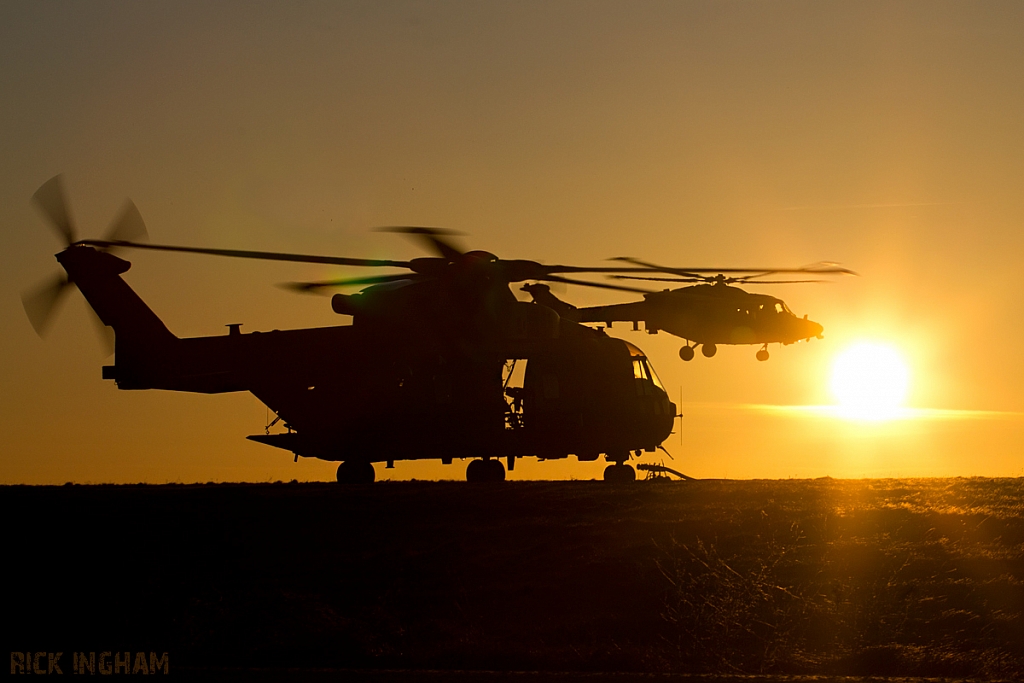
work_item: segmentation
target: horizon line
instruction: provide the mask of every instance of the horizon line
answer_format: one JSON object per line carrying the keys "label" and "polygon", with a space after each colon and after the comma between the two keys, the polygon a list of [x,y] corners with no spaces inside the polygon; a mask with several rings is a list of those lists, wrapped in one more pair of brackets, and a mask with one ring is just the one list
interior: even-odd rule
{"label": "horizon line", "polygon": [[1013,420],[1024,420],[1024,411],[1013,411],[904,407],[896,409],[891,416],[877,418],[860,418],[843,413],[844,407],[835,404],[813,405],[744,404],[737,403],[693,402],[685,405],[695,408],[710,408],[743,410],[759,412],[806,415],[856,421],[863,421],[930,420],[1008,419]]}

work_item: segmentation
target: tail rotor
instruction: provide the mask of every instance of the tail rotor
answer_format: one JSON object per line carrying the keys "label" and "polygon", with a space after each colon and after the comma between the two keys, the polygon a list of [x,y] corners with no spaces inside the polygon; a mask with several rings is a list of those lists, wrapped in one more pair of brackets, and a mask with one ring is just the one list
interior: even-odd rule
{"label": "tail rotor", "polygon": [[63,240],[66,246],[70,246],[77,241],[75,228],[69,210],[63,183],[63,175],[58,175],[45,182],[33,195],[32,200],[49,219],[52,227],[56,230]]}
{"label": "tail rotor", "polygon": [[28,318],[33,328],[41,338],[45,335],[57,306],[61,302],[70,282],[61,273],[49,278],[39,286],[21,293],[22,302]]}
{"label": "tail rotor", "polygon": [[[65,249],[74,248],[79,242],[64,186],[62,175],[57,175],[47,181],[33,194],[32,201],[46,217],[50,225],[64,244]],[[72,282],[63,274],[57,274],[44,281],[39,285],[22,293],[22,303],[32,327],[41,338],[45,335],[52,321],[55,312]],[[148,234],[142,216],[130,198],[125,203],[120,212],[108,229],[105,242],[136,242],[148,239]],[[110,356],[113,348],[110,332],[94,313],[104,348]],[[113,247],[103,249],[110,252]]]}

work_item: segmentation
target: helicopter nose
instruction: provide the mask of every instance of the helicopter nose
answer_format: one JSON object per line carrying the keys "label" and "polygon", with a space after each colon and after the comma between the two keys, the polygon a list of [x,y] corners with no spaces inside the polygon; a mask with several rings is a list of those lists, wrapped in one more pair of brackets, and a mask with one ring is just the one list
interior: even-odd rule
{"label": "helicopter nose", "polygon": [[807,321],[807,339],[814,337],[821,339],[823,335],[823,326],[818,323],[811,321]]}

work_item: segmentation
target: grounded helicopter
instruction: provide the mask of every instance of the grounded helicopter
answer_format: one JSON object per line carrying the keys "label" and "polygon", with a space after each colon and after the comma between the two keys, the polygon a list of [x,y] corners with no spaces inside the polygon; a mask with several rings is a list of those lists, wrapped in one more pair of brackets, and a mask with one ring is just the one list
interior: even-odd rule
{"label": "grounded helicopter", "polygon": [[[634,481],[636,472],[627,462],[633,453],[654,451],[670,433],[677,411],[643,352],[633,345],[559,316],[546,306],[515,300],[509,284],[524,281],[551,281],[633,291],[630,287],[568,279],[562,274],[646,272],[648,268],[586,268],[501,259],[482,251],[461,252],[447,238],[448,232],[427,228],[393,228],[424,240],[438,255],[402,261],[195,248],[139,243],[147,235],[140,214],[130,201],[105,240],[77,240],[59,175],[41,186],[33,198],[67,244],[55,257],[67,273],[22,298],[36,332],[43,332],[58,299],[74,282],[104,325],[114,329],[116,361],[101,373],[123,390],[158,389],[204,393],[249,391],[272,409],[287,431],[254,435],[247,438],[303,456],[339,462],[336,479],[344,484],[374,481],[374,463],[410,459],[471,458],[465,474],[469,481],[501,481],[521,456],[554,459],[574,455],[583,462],[606,458],[605,481]],[[357,295],[334,294],[331,308],[354,319],[349,326],[243,333],[235,323],[224,336],[177,338],[121,277],[131,264],[109,252],[120,247],[271,260],[404,269],[404,273],[295,285],[294,289],[309,291],[324,287],[369,285]],[[512,371],[518,362],[525,362],[521,386],[512,386]]]}
{"label": "grounded helicopter", "polygon": [[718,344],[753,344],[763,346],[756,354],[757,361],[765,361],[769,359],[768,344],[777,343],[787,345],[803,340],[822,337],[823,326],[804,317],[799,319],[781,299],[762,294],[748,293],[733,283],[782,284],[821,282],[817,280],[759,280],[764,277],[781,273],[820,274],[855,274],[849,270],[829,263],[791,269],[741,269],[667,268],[629,258],[620,260],[645,268],[651,273],[667,273],[674,277],[612,274],[616,278],[656,281],[700,283],[692,286],[645,293],[643,301],[621,304],[578,308],[560,300],[551,293],[549,286],[541,283],[530,283],[523,286],[535,302],[547,305],[566,319],[583,323],[603,323],[610,328],[617,321],[632,322],[634,331],[639,329],[639,321],[645,321],[646,332],[654,334],[662,330],[688,341],[679,351],[680,358],[686,362],[694,358],[696,345],[700,345],[703,356],[710,358],[716,354]]}

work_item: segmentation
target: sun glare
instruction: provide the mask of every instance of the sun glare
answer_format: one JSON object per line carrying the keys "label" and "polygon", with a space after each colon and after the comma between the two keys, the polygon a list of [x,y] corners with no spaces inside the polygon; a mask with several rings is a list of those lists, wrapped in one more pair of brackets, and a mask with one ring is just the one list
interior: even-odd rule
{"label": "sun glare", "polygon": [[909,370],[899,352],[890,346],[869,342],[858,342],[848,347],[837,356],[833,364],[830,388],[838,404],[839,412],[842,416],[851,419],[877,421],[892,419],[899,416],[906,396],[909,383]]}

